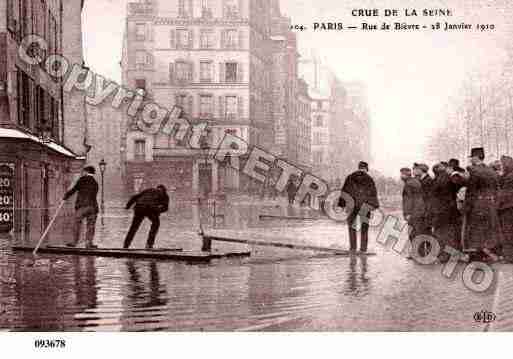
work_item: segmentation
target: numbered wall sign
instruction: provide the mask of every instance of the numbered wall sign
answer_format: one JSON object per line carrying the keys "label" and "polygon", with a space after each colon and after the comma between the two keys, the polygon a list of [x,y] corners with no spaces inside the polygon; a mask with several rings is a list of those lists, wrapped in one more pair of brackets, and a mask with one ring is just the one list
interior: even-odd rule
{"label": "numbered wall sign", "polygon": [[15,165],[12,163],[0,163],[0,233],[8,233],[13,229],[14,221],[14,192],[15,170]]}

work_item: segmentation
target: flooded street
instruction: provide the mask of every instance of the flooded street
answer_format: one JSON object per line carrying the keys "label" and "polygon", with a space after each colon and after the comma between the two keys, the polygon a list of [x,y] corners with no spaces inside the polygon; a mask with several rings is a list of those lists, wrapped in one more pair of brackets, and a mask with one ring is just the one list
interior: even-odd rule
{"label": "flooded street", "polygon": [[[252,257],[243,259],[223,259],[204,264],[70,256],[40,255],[34,266],[31,254],[14,253],[10,250],[11,238],[2,239],[0,250],[0,329],[6,330],[69,331],[93,330],[98,331],[238,331],[253,330],[276,331],[280,330],[301,331],[425,331],[483,331],[483,324],[473,321],[474,312],[492,309],[493,291],[480,294],[467,290],[461,280],[462,266],[452,280],[441,276],[441,265],[421,266],[375,243],[376,231],[371,231],[370,249],[377,256],[361,257],[340,257],[295,250],[214,243],[214,249],[223,250],[251,249]],[[218,211],[225,215],[224,228],[239,228],[241,235],[287,240],[293,243],[311,243],[316,245],[348,247],[346,226],[325,219],[304,221],[257,219],[262,209],[241,206]],[[163,217],[156,248],[177,247],[196,250],[201,247],[194,212],[190,207],[175,208]],[[98,219],[97,230],[98,244],[103,247],[120,247],[133,214],[113,205],[107,211],[103,226]],[[144,222],[132,246],[143,248],[150,223]],[[208,216],[205,212],[202,221],[206,227]],[[52,244],[59,243],[59,239],[52,236]]]}

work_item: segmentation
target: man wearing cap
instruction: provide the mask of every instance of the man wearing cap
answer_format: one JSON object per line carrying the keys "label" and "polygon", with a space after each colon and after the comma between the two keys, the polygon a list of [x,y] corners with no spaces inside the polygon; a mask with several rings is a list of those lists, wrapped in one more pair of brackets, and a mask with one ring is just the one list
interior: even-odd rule
{"label": "man wearing cap", "polygon": [[432,223],[433,219],[432,206],[432,192],[433,180],[429,174],[429,166],[423,163],[414,163],[413,168],[413,173],[416,178],[420,181],[422,190],[425,207],[425,227],[421,234],[432,235]]}
{"label": "man wearing cap", "polygon": [[[341,191],[350,196],[354,201],[354,206],[350,211],[347,221],[348,225],[350,244],[350,250],[354,252],[357,248],[356,220],[359,216],[361,225],[361,235],[360,252],[367,252],[369,222],[372,211],[379,208],[379,203],[376,186],[374,181],[368,173],[369,169],[368,163],[361,161],[358,166],[358,170],[347,177]],[[339,205],[344,208],[346,205],[342,195]]]}
{"label": "man wearing cap", "polygon": [[465,230],[465,244],[468,249],[475,250],[482,252],[492,261],[496,261],[499,259],[494,250],[501,242],[501,232],[498,214],[498,202],[497,197],[498,181],[498,177],[494,170],[484,164],[485,153],[483,148],[472,148],[470,157],[472,166],[468,167],[469,177],[464,208],[464,212],[467,217],[467,224]]}
{"label": "man wearing cap", "polygon": [[124,248],[128,249],[133,241],[134,237],[144,218],[148,218],[151,222],[151,226],[146,245],[146,249],[152,249],[160,226],[160,214],[168,211],[169,207],[169,198],[166,187],[164,185],[160,185],[156,188],[152,188],[145,190],[131,198],[126,205],[126,209],[129,210],[135,203],[133,220],[124,242]]}
{"label": "man wearing cap", "polygon": [[77,192],[77,196],[75,204],[75,209],[74,232],[72,242],[67,243],[67,246],[74,247],[79,243],[83,219],[85,219],[87,224],[86,239],[86,248],[97,248],[93,243],[95,232],[95,228],[98,212],[99,212],[98,207],[97,196],[99,188],[98,183],[94,177],[96,171],[93,166],[87,166],[82,171],[82,175],[73,187],[73,188],[66,193],[64,197],[64,202]]}
{"label": "man wearing cap", "polygon": [[425,213],[426,209],[423,195],[422,186],[418,178],[412,176],[412,172],[410,168],[402,168],[400,171],[401,179],[404,183],[402,195],[403,216],[410,227],[410,240],[412,240],[418,235],[422,234],[426,227],[425,220]]}

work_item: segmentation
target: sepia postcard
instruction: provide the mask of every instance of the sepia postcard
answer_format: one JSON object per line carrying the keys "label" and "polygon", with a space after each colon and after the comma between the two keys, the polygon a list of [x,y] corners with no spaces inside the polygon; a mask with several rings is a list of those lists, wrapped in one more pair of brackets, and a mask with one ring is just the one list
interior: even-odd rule
{"label": "sepia postcard", "polygon": [[501,0],[0,0],[0,332],[54,332],[35,338],[30,345],[36,351],[62,350],[70,344],[64,333],[81,332],[336,332],[513,332],[513,1]]}

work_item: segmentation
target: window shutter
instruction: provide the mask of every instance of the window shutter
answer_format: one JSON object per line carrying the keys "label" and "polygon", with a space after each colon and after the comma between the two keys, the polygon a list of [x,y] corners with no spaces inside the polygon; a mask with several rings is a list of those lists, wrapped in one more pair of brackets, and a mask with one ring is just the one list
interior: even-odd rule
{"label": "window shutter", "polygon": [[244,49],[245,47],[245,34],[243,30],[239,30],[238,34],[239,36],[239,47],[240,49]]}
{"label": "window shutter", "polygon": [[180,95],[177,93],[175,93],[175,97],[174,102],[175,106],[179,106],[180,105],[179,103]]}
{"label": "window shutter", "polygon": [[238,99],[238,114],[239,120],[244,118],[244,108],[243,97],[239,96]]}
{"label": "window shutter", "polygon": [[227,48],[226,47],[226,30],[222,30],[221,35],[221,47],[220,45],[221,49]]}
{"label": "window shutter", "polygon": [[189,30],[188,47],[190,49],[192,49],[194,46],[194,32],[191,28],[191,30]]}
{"label": "window shutter", "polygon": [[189,66],[188,79],[190,82],[194,81],[195,76],[194,71],[194,64],[193,62],[189,62]]}
{"label": "window shutter", "polygon": [[219,66],[219,81],[220,83],[224,83],[225,81],[225,63],[220,63]]}
{"label": "window shutter", "polygon": [[171,30],[170,33],[170,47],[171,49],[175,49],[176,47],[176,32],[175,30]]}
{"label": "window shutter", "polygon": [[193,0],[189,0],[188,2],[189,8],[188,15],[189,17],[193,17],[194,13],[193,15]]}
{"label": "window shutter", "polygon": [[169,66],[169,82],[170,84],[174,84],[174,77],[175,79],[174,70],[174,63],[170,63]]}
{"label": "window shutter", "polygon": [[225,97],[223,96],[219,96],[219,118],[222,120],[226,119],[225,118]]}
{"label": "window shutter", "polygon": [[239,17],[243,17],[245,3],[244,0],[239,0],[238,3],[238,11]]}
{"label": "window shutter", "polygon": [[242,63],[238,63],[237,66],[237,79],[240,83],[244,81],[244,74],[243,65]]}
{"label": "window shutter", "polygon": [[186,111],[191,118],[193,115],[193,97],[194,96],[190,95],[188,97],[188,107]]}

